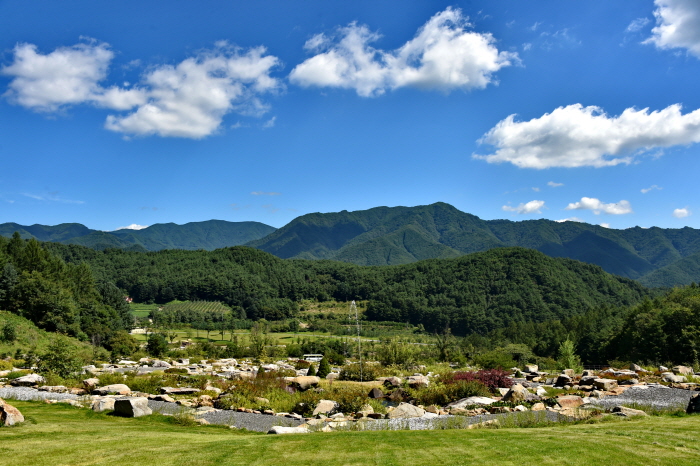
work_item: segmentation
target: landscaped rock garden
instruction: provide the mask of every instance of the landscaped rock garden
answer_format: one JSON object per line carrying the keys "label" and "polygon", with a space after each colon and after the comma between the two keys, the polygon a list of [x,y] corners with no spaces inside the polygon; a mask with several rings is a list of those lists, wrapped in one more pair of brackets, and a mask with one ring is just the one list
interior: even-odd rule
{"label": "landscaped rock garden", "polygon": [[[172,361],[144,359],[138,362],[130,361],[83,368],[86,376],[81,387],[47,386],[42,376],[30,374],[0,382],[0,397],[14,399],[42,399],[49,403],[62,402],[120,416],[137,417],[156,413],[190,418],[198,424],[220,424],[277,434],[343,430],[466,428],[576,420],[607,412],[617,416],[645,415],[644,411],[629,408],[629,404],[657,409],[686,409],[690,412],[700,411],[700,396],[691,399],[698,386],[688,380],[694,376],[692,368],[678,366],[670,370],[646,371],[637,365],[625,370],[583,371],[580,375],[569,369],[556,373],[543,372],[533,365],[512,369],[519,377],[510,377],[503,371],[447,371],[439,373],[423,372],[401,377],[393,376],[362,382],[344,382],[338,379],[340,371],[338,367],[325,380],[317,376],[308,376],[295,359],[264,365],[230,359],[192,363],[188,360]],[[7,426],[22,422],[8,403],[0,401],[0,415]]]}

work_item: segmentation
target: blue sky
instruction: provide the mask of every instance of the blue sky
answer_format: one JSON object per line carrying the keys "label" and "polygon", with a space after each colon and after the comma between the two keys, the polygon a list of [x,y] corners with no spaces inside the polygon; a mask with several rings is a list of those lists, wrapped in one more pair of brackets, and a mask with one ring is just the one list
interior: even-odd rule
{"label": "blue sky", "polygon": [[111,230],[130,225],[209,220],[259,221],[279,228],[303,213],[366,209],[378,206],[414,206],[442,201],[485,219],[572,219],[619,228],[700,226],[697,176],[700,171],[700,4],[697,0],[539,1],[256,1],[200,2],[176,1],[6,1],[0,2],[0,161],[0,222],[51,225],[76,221],[94,229]]}

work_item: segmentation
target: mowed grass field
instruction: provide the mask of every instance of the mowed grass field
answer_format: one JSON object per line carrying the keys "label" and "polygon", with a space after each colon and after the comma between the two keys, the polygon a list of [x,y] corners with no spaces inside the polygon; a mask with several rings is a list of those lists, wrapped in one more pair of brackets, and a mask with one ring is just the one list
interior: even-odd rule
{"label": "mowed grass field", "polygon": [[216,426],[183,427],[162,416],[151,416],[135,419],[124,419],[64,405],[48,405],[36,402],[12,402],[29,420],[23,425],[0,429],[0,465],[286,465],[448,465],[492,464],[501,465],[586,465],[609,464],[640,465],[700,465],[700,416],[673,417],[667,416],[555,427],[504,429],[417,431],[342,432],[276,436],[244,432]]}

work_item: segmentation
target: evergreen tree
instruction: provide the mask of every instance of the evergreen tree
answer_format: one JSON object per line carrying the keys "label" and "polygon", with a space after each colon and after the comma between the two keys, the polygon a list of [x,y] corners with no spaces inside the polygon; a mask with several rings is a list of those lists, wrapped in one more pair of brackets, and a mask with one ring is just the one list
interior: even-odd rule
{"label": "evergreen tree", "polygon": [[306,375],[309,376],[313,376],[317,375],[316,371],[314,368],[313,364],[312,363],[309,367]]}
{"label": "evergreen tree", "polygon": [[321,378],[325,378],[331,371],[331,368],[328,359],[325,357],[320,361],[319,366],[316,375]]}

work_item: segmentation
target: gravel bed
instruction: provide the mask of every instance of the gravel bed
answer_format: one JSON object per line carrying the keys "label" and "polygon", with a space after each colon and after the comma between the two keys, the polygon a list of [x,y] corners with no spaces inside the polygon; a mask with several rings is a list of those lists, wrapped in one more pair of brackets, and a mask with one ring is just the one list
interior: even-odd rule
{"label": "gravel bed", "polygon": [[38,401],[47,399],[52,400],[75,399],[80,398],[76,395],[65,393],[54,393],[41,391],[27,387],[4,387],[0,389],[0,398],[7,399],[12,399],[22,401]]}
{"label": "gravel bed", "polygon": [[698,393],[693,391],[671,388],[661,385],[649,385],[645,386],[632,386],[620,395],[607,396],[601,399],[592,399],[590,405],[601,406],[607,408],[624,405],[635,405],[646,406],[660,410],[671,409],[686,408],[692,395]]}
{"label": "gravel bed", "polygon": [[[300,425],[302,421],[284,417],[261,414],[239,412],[231,410],[218,410],[197,414],[197,418],[205,419],[211,424],[234,426],[234,427],[259,432],[268,432],[272,426],[277,426],[293,427]],[[189,411],[194,414],[196,410],[189,408],[189,409],[173,403],[159,401],[149,400],[148,405],[154,412],[171,415]]]}

